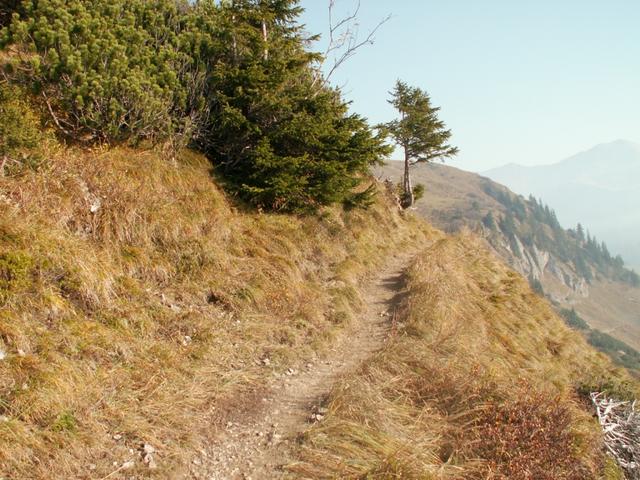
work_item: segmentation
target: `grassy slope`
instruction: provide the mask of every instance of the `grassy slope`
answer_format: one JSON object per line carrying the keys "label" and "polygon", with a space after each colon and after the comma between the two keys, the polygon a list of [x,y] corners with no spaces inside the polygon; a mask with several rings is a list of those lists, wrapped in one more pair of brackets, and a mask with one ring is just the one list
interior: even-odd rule
{"label": "grassy slope", "polygon": [[612,369],[603,355],[594,352],[579,335],[567,328],[543,299],[534,294],[526,281],[491,256],[479,240],[466,234],[441,240],[423,253],[408,273],[408,293],[396,335],[387,348],[352,377],[346,378],[336,387],[327,404],[329,412],[325,420],[307,432],[299,452],[299,461],[288,467],[294,478],[412,479],[451,478],[480,479],[561,479],[620,478],[618,470],[601,455],[598,427],[583,407],[577,391],[597,388],[601,378],[618,379],[610,387],[624,395],[627,388],[624,372]]}
{"label": "grassy slope", "polygon": [[[210,176],[208,162],[203,158],[187,151],[173,166],[152,152],[119,149],[88,152],[63,150],[52,153],[48,169],[0,181],[0,347],[7,355],[0,363],[0,474],[12,479],[103,478],[129,459],[137,459],[136,468],[146,477],[175,478],[190,454],[225,418],[225,411],[240,404],[250,408],[254,393],[266,384],[273,370],[283,370],[324,347],[360,305],[358,282],[382,262],[388,249],[416,244],[436,234],[424,223],[401,217],[384,193],[369,211],[328,209],[318,219],[243,213],[231,206]],[[139,462],[138,449],[143,441],[155,446],[159,470],[151,472]],[[259,359],[269,356],[272,365],[267,369]]]}
{"label": "grassy slope", "polygon": [[[321,352],[360,306],[359,282],[382,263],[391,248],[411,248],[443,236],[420,221],[401,217],[384,192],[369,211],[329,209],[316,219],[244,213],[233,208],[210,177],[206,160],[187,151],[173,166],[152,152],[118,149],[92,152],[62,151],[53,153],[48,169],[0,181],[0,348],[8,354],[0,363],[0,473],[12,479],[104,478],[129,459],[136,459],[135,468],[108,478],[127,478],[138,473],[146,478],[176,478],[192,453],[224,420],[229,408],[250,407],[274,370],[285,370],[316,351]],[[348,379],[336,392],[327,422],[310,434],[299,471],[319,478],[377,472],[379,478],[425,478],[424,472],[485,472],[483,465],[466,458],[478,454],[467,428],[469,419],[486,401],[507,402],[517,398],[526,381],[560,398],[576,440],[576,453],[587,472],[598,467],[596,433],[570,397],[571,385],[591,371],[598,376],[608,365],[565,328],[519,278],[488,256],[474,241],[466,238],[438,242],[411,271],[407,319],[389,348],[365,368],[363,377]],[[160,469],[150,472],[139,460],[138,449],[143,441],[155,446]],[[272,360],[268,369],[259,361],[267,355]]]}
{"label": "grassy slope", "polygon": [[[417,212],[435,226],[449,232],[455,232],[466,226],[479,223],[484,215],[492,211],[497,218],[496,213],[504,213],[504,207],[483,190],[483,177],[448,166],[436,164],[415,166],[414,179],[416,183],[423,183],[426,187],[424,198],[417,202]],[[542,279],[545,292],[552,294],[554,298],[560,299],[563,306],[567,308],[575,308],[586,321],[593,327],[608,333],[636,349],[640,349],[640,316],[638,312],[638,306],[640,302],[640,289],[618,282],[614,282],[604,279],[595,279],[589,289],[590,293],[588,299],[576,294],[556,280],[548,271]],[[390,162],[377,173],[396,179],[402,178],[402,162]]]}

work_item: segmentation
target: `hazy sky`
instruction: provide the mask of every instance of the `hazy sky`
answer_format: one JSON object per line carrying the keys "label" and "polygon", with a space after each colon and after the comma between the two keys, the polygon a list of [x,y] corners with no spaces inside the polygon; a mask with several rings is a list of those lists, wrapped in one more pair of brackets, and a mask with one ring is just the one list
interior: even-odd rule
{"label": "hazy sky", "polygon": [[[454,134],[453,141],[461,150],[459,157],[448,163],[469,170],[480,171],[507,163],[537,164],[552,163],[597,144],[621,138],[640,142],[640,0],[484,0],[395,0],[361,0],[360,29],[363,33],[389,13],[394,17],[377,33],[375,44],[363,49],[336,73],[332,83],[344,86],[345,97],[353,101],[353,109],[376,123],[394,118],[394,111],[386,102],[388,92],[398,78],[427,90]],[[301,0],[306,11],[302,18],[310,32],[325,33],[328,26],[328,0]],[[337,8],[348,11],[357,3],[352,0],[336,0]]]}

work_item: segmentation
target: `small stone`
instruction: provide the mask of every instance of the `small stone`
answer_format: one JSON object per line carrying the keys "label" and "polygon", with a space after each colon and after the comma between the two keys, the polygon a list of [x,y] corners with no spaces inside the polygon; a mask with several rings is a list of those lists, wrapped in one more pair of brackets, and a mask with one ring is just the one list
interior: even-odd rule
{"label": "small stone", "polygon": [[90,206],[90,212],[93,214],[97,213],[101,206],[101,202],[100,199],[96,198],[92,203]]}
{"label": "small stone", "polygon": [[88,467],[89,470],[91,471],[95,471],[97,468],[98,467],[94,464],[90,464]]}
{"label": "small stone", "polygon": [[313,422],[318,422],[323,420],[324,418],[324,416],[320,414],[314,413],[310,416],[310,420]]}
{"label": "small stone", "polygon": [[21,390],[28,390],[29,388],[28,384],[27,383],[23,383],[21,388],[23,389]]}
{"label": "small stone", "polygon": [[122,439],[122,435],[120,434],[114,434],[112,438],[117,441],[121,440]]}
{"label": "small stone", "polygon": [[26,355],[25,351],[21,349],[18,349],[17,352],[18,356],[21,357],[25,357]]}
{"label": "small stone", "polygon": [[129,470],[135,467],[135,462],[131,460],[124,462],[121,467],[124,470]]}
{"label": "small stone", "polygon": [[144,455],[143,459],[144,463],[148,466],[149,469],[157,469],[157,464],[152,454],[148,453]]}
{"label": "small stone", "polygon": [[194,458],[192,461],[193,464],[198,466],[202,465],[202,461],[198,458]]}
{"label": "small stone", "polygon": [[143,452],[146,454],[151,454],[155,453],[155,449],[152,445],[145,443],[143,446]]}
{"label": "small stone", "polygon": [[10,418],[8,416],[2,415],[0,417],[0,422],[5,423],[10,421]]}
{"label": "small stone", "polygon": [[265,357],[261,361],[264,366],[269,366],[271,362],[270,363],[270,359]]}

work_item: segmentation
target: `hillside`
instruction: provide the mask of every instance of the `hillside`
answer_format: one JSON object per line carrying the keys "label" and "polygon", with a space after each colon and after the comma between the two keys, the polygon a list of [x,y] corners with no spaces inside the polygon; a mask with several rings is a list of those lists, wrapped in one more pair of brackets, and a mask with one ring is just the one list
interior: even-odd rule
{"label": "hillside", "polygon": [[[62,149],[50,153],[49,167],[1,179],[2,213],[1,276],[2,280],[0,474],[13,479],[98,478],[175,478],[180,475],[197,479],[202,468],[221,473],[217,452],[206,453],[213,440],[223,437],[230,421],[240,426],[261,412],[261,399],[282,388],[279,380],[311,367],[311,378],[322,378],[323,358],[330,363],[339,340],[351,346],[358,336],[348,330],[365,320],[368,279],[394,254],[418,252],[434,242],[411,270],[408,291],[411,296],[401,313],[382,316],[394,341],[379,354],[392,361],[368,359],[342,372],[338,380],[348,383],[371,381],[366,369],[392,368],[422,354],[432,370],[427,375],[455,379],[448,388],[461,389],[475,376],[467,354],[446,346],[457,337],[435,322],[465,320],[467,328],[490,333],[485,357],[479,343],[474,346],[481,367],[490,358],[500,363],[505,378],[517,379],[527,371],[547,372],[539,378],[557,379],[540,387],[561,396],[561,413],[572,426],[547,442],[585,441],[585,449],[576,453],[587,472],[603,468],[597,427],[576,405],[577,385],[599,390],[606,384],[614,395],[628,395],[624,374],[613,369],[561,323],[516,275],[489,259],[473,239],[448,240],[417,218],[401,216],[392,197],[382,189],[370,209],[327,208],[321,215],[304,217],[239,211],[218,188],[205,158],[186,151],[171,164],[152,151],[109,149],[90,152]],[[412,364],[393,373],[407,399],[432,395],[416,382],[426,367]],[[403,421],[415,411],[390,408],[381,427],[408,429]],[[309,453],[295,451],[293,442],[278,444],[285,464],[310,461]],[[343,442],[341,431],[331,432],[335,421],[329,416],[308,435],[329,429],[329,441]],[[439,274],[427,283],[442,289],[423,299],[417,279]],[[422,348],[440,341],[448,362],[430,363],[432,350]],[[501,380],[498,397],[505,400],[518,395],[517,385]],[[421,423],[422,438],[433,438],[444,427]],[[359,402],[390,402],[375,391],[357,396]],[[476,455],[501,463],[499,458],[463,447],[467,460]],[[478,308],[492,312],[481,322],[475,313]],[[472,289],[468,297],[459,290],[460,281]],[[476,463],[462,463],[472,476]],[[389,439],[388,449],[402,440]],[[469,270],[478,261],[486,267]],[[306,477],[327,478],[319,472]],[[278,478],[272,471],[262,478]],[[520,316],[531,316],[525,325]]]}
{"label": "hillside", "polygon": [[525,196],[532,194],[555,208],[562,225],[575,225],[579,222],[589,226],[591,233],[606,241],[615,252],[621,254],[630,265],[640,266],[640,162],[640,145],[629,141],[619,140],[607,144],[603,144],[554,164],[530,167],[513,164],[486,171],[484,175]]}
{"label": "hillside", "polygon": [[[636,284],[636,277],[627,270],[620,267],[620,262],[598,248],[588,246],[586,240],[578,240],[576,231],[566,231],[560,227],[552,211],[530,199],[519,198],[504,187],[476,174],[443,165],[427,165],[414,168],[415,181],[426,186],[425,196],[416,205],[417,211],[439,228],[449,232],[456,232],[468,227],[486,238],[496,253],[529,280],[540,283],[544,292],[562,308],[575,310],[593,327],[617,338],[638,350],[640,346],[640,317],[638,313],[640,290]],[[380,178],[389,177],[397,181],[402,174],[401,162],[389,162],[384,168],[378,171]]]}
{"label": "hillside", "polygon": [[[199,1],[167,0],[13,0],[0,5],[0,480],[276,479],[285,478],[415,479],[614,480],[637,478],[640,467],[640,413],[633,410],[640,391],[639,381],[584,341],[608,350],[619,364],[640,363],[640,354],[588,326],[573,309],[556,314],[547,300],[536,294],[548,263],[570,299],[601,279],[634,286],[640,279],[590,236],[563,231],[549,208],[486,183],[481,190],[504,214],[487,207],[477,231],[528,273],[530,282],[494,256],[477,233],[448,235],[407,209],[413,192],[400,199],[392,183],[376,181],[370,170],[392,152],[388,135],[400,142],[417,124],[423,158],[455,155],[457,147],[441,144],[451,137],[427,91],[398,80],[393,97],[401,119],[382,128],[351,111],[350,104],[323,74],[323,55],[310,50],[314,40],[299,21],[302,9],[298,0]],[[330,52],[352,56],[358,18],[347,16]],[[458,227],[466,222],[462,211],[453,221]]]}
{"label": "hillside", "polygon": [[[0,475],[12,478],[103,478],[132,457],[129,451],[146,442],[158,450],[157,464],[169,479],[190,460],[190,452],[220,425],[238,397],[253,397],[266,384],[272,371],[282,372],[295,367],[313,352],[323,354],[335,335],[361,307],[359,284],[395,248],[419,244],[432,234],[428,226],[401,218],[391,203],[381,200],[368,211],[331,209],[316,218],[241,213],[228,202],[210,176],[209,161],[187,151],[174,166],[154,153],[118,149],[90,153],[73,150],[54,151],[49,168],[1,179],[0,310],[0,415]],[[271,363],[267,373],[259,360],[269,357]]]}
{"label": "hillside", "polygon": [[[601,360],[582,340],[564,326],[545,301],[533,293],[525,281],[488,252],[482,242],[467,233],[457,237],[442,239],[424,252],[407,272],[407,290],[392,338],[386,348],[360,368],[357,378],[343,378],[326,402],[327,419],[307,432],[298,451],[298,461],[289,466],[290,478],[393,478],[528,479],[549,480],[597,478],[603,466],[597,454],[597,434],[581,407],[575,390],[592,389]],[[616,478],[610,464],[602,477]]]}

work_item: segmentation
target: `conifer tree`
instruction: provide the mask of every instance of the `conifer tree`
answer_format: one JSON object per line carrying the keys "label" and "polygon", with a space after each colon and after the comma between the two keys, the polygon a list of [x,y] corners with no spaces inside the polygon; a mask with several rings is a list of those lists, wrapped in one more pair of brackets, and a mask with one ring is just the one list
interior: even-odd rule
{"label": "conifer tree", "polygon": [[490,210],[482,219],[482,223],[487,229],[491,230],[495,230],[496,228],[496,222],[492,212]]}
{"label": "conifer tree", "polygon": [[[300,9],[296,0],[246,0],[227,3],[215,12],[216,16],[205,27],[209,33],[205,40],[213,39],[213,52],[221,51],[214,68],[209,68],[206,91],[211,120],[201,144],[230,189],[246,201],[261,208],[283,211],[312,210],[329,203],[351,200],[354,188],[372,165],[390,152],[382,136],[374,134],[364,119],[349,112],[338,91],[327,87],[314,87],[315,73],[311,65],[320,57],[304,48],[308,41],[297,21]],[[231,50],[220,48],[232,44]]]}
{"label": "conifer tree", "polygon": [[404,170],[402,206],[408,208],[414,204],[414,194],[410,174],[410,166],[417,163],[423,163],[454,156],[458,153],[458,148],[452,146],[448,143],[452,133],[438,117],[439,108],[432,105],[429,95],[424,91],[398,80],[394,89],[391,93],[392,97],[389,101],[400,113],[400,119],[387,123],[386,127],[395,141],[404,151]]}

